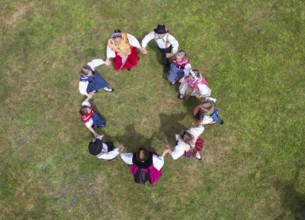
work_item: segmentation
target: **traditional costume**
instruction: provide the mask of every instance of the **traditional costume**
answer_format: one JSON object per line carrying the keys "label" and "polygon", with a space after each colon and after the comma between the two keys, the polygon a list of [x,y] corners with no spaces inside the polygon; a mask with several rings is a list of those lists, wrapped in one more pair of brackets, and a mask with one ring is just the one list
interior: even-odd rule
{"label": "traditional costume", "polygon": [[[158,25],[156,29],[145,36],[143,40],[142,41],[142,48],[146,48],[147,44],[152,40],[154,39],[157,44],[159,49],[162,54],[162,63],[164,68],[164,72],[168,71],[170,67],[170,63],[169,58],[166,57],[166,53],[170,53],[174,54],[177,53],[179,45],[178,41],[171,35],[169,34],[167,28],[166,30],[165,25]],[[158,34],[163,34],[162,38],[161,36],[160,38]]]}
{"label": "traditional costume", "polygon": [[[187,90],[191,90],[190,95],[193,96],[200,95],[204,95],[205,97],[209,97],[211,94],[211,90],[208,86],[208,83],[204,77],[203,77],[200,73],[198,78],[191,68],[189,75],[190,73],[192,76],[193,77],[188,77],[183,81],[179,87],[179,90],[180,94],[179,98],[183,98],[187,91]],[[212,98],[210,99],[214,99],[216,103],[216,99]]]}
{"label": "traditional costume", "polygon": [[108,84],[100,74],[96,71],[95,70],[96,67],[101,65],[105,63],[104,62],[102,59],[95,59],[87,63],[87,67],[89,67],[92,72],[92,75],[88,76],[81,74],[79,85],[79,90],[82,95],[88,95],[88,93],[92,92],[96,92],[101,89],[103,89],[108,92],[112,92],[114,90],[109,88],[108,89]]}
{"label": "traditional costume", "polygon": [[171,83],[172,84],[176,83],[179,80],[184,76],[186,76],[188,75],[191,68],[191,67],[190,63],[188,59],[182,59],[179,63],[176,58],[175,58],[172,63],[171,68],[168,75],[168,79]]}
{"label": "traditional costume", "polygon": [[115,147],[113,144],[113,142],[102,142],[102,140],[103,136],[99,136],[90,141],[90,142],[88,146],[89,153],[95,156],[99,159],[108,160],[112,160],[119,155],[119,148],[115,148]]}
{"label": "traditional costume", "polygon": [[[196,119],[202,124],[212,124],[216,123],[223,124],[223,120],[219,117],[219,110],[215,108],[214,102],[208,98],[207,98],[205,102],[203,104],[197,105],[194,109],[193,114],[195,118]],[[203,107],[205,110],[205,111],[201,108]]]}
{"label": "traditional costume", "polygon": [[123,153],[122,152],[121,157],[125,163],[126,163],[133,166],[130,167],[130,171],[134,178],[135,182],[139,183],[140,184],[145,184],[146,181],[150,181],[148,182],[153,185],[162,175],[162,168],[164,164],[164,158],[160,156],[159,156],[155,153],[148,151],[149,155],[147,160],[145,161],[138,161],[135,153]]}
{"label": "traditional costume", "polygon": [[[133,35],[126,33],[114,33],[108,41],[107,46],[107,58],[113,58],[113,65],[116,70],[119,70],[130,69],[135,66],[140,59],[138,55],[138,52],[136,48],[141,49],[141,46],[139,42]],[[121,37],[122,39],[121,43],[119,44],[113,39],[117,37]]]}
{"label": "traditional costume", "polygon": [[102,118],[94,109],[89,102],[90,101],[84,101],[81,105],[89,108],[89,112],[88,113],[83,115],[81,114],[80,113],[81,119],[81,120],[88,128],[90,127],[94,127],[101,128],[105,126],[106,125],[106,121],[102,119]]}
{"label": "traditional costume", "polygon": [[202,150],[202,149],[204,146],[204,140],[201,138],[198,137],[204,132],[204,127],[201,125],[197,126],[199,127],[195,127],[188,130],[187,132],[189,132],[193,137],[192,143],[185,143],[177,133],[176,136],[176,145],[173,152],[172,151],[171,155],[174,160],[176,160],[182,156],[191,157],[195,157],[198,151]]}

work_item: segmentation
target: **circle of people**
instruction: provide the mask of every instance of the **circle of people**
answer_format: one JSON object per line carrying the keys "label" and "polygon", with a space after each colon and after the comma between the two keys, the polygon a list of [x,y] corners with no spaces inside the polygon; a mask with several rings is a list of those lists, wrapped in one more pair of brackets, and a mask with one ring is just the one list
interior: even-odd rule
{"label": "circle of people", "polygon": [[[119,155],[125,163],[131,165],[130,171],[133,176],[136,183],[143,184],[147,181],[153,185],[162,175],[162,168],[164,165],[164,158],[166,154],[170,154],[173,159],[176,160],[181,157],[202,159],[200,152],[204,147],[204,139],[199,137],[204,131],[204,124],[223,124],[223,120],[219,116],[218,109],[215,108],[216,99],[211,97],[211,91],[206,80],[198,70],[192,67],[184,49],[178,51],[179,44],[177,40],[171,35],[164,25],[158,25],[153,31],[146,35],[140,44],[136,37],[128,33],[122,32],[118,29],[114,31],[107,43],[107,56],[106,61],[99,59],[94,59],[81,68],[80,75],[79,90],[82,95],[88,96],[82,103],[80,111],[81,120],[92,133],[94,137],[90,142],[88,148],[90,153],[100,159],[107,160],[113,160]],[[129,71],[136,65],[140,59],[138,55],[138,49],[144,54],[148,53],[146,47],[151,40],[155,40],[162,55],[163,72],[167,75],[170,85],[180,84],[178,99],[184,99],[185,96],[193,96],[203,100],[201,104],[197,105],[194,109],[193,114],[196,121],[190,129],[181,131],[175,135],[176,141],[176,145],[173,149],[167,146],[161,155],[141,147],[134,153],[123,153],[124,147],[121,143],[118,147],[115,147],[112,141],[103,142],[103,135],[98,134],[93,128],[101,128],[105,126],[106,122],[94,108],[89,101],[97,91],[102,89],[106,92],[114,92],[114,89],[109,87],[109,85],[106,81],[95,69],[96,67],[104,64],[109,67],[112,59],[114,69],[118,71],[126,69]],[[172,56],[172,63],[169,61]]]}

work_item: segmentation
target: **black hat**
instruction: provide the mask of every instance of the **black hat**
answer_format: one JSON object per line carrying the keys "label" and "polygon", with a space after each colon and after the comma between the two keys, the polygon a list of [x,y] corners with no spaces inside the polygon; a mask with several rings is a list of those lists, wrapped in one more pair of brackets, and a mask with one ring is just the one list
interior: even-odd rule
{"label": "black hat", "polygon": [[101,153],[103,146],[103,144],[101,140],[97,139],[94,139],[89,143],[88,148],[89,152],[93,155],[99,155],[97,154]]}
{"label": "black hat", "polygon": [[168,32],[168,31],[165,27],[165,25],[161,25],[159,24],[155,30],[154,28],[154,32],[158,34],[163,34]]}

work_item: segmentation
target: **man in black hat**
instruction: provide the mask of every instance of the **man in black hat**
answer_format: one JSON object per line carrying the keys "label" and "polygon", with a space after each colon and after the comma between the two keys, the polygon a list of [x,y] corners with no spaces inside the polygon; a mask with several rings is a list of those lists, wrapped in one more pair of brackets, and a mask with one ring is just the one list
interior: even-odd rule
{"label": "man in black hat", "polygon": [[95,156],[99,159],[108,160],[112,160],[119,155],[122,150],[123,150],[123,146],[121,145],[117,148],[116,149],[112,142],[102,142],[103,135],[98,135],[97,137],[92,139],[89,144],[88,147],[89,153]]}
{"label": "man in black hat", "polygon": [[155,40],[157,44],[160,51],[161,51],[162,55],[163,72],[165,73],[169,71],[170,67],[170,63],[169,58],[175,54],[178,50],[179,44],[177,40],[171,35],[167,32],[170,32],[166,29],[165,25],[158,25],[156,29],[145,36],[143,40],[142,41],[142,52],[146,55],[148,51],[146,49],[147,44],[153,39]]}

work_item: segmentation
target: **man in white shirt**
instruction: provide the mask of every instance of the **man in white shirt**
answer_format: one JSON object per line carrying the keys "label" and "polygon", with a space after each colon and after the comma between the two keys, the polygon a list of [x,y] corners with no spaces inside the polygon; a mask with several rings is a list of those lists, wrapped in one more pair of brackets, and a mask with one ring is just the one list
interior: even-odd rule
{"label": "man in white shirt", "polygon": [[142,41],[142,52],[145,54],[149,53],[148,52],[146,48],[147,45],[153,38],[157,44],[160,51],[161,51],[162,55],[163,72],[165,73],[169,71],[170,67],[170,63],[169,58],[178,52],[179,43],[178,42],[173,36],[168,33],[169,32],[165,27],[165,25],[158,25],[156,29],[145,36],[143,40]]}

